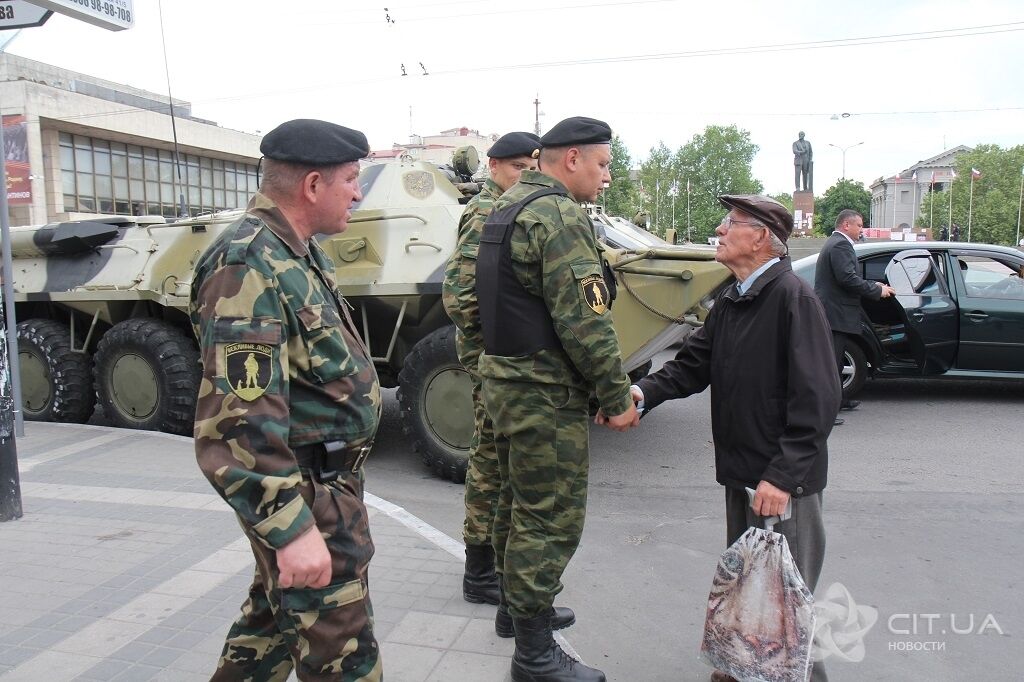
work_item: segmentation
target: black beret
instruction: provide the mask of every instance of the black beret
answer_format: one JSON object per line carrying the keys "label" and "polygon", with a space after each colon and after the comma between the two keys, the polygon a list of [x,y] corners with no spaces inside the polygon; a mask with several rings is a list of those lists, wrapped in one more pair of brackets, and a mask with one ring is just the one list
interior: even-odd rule
{"label": "black beret", "polygon": [[770,231],[785,243],[788,239],[793,230],[793,217],[787,208],[775,200],[765,195],[722,195],[717,198],[727,208],[739,210],[756,218],[767,225]]}
{"label": "black beret", "polygon": [[537,135],[527,132],[511,132],[500,137],[490,148],[487,152],[487,156],[491,158],[503,159],[523,156],[536,158],[540,147],[540,139]]}
{"label": "black beret", "polygon": [[266,158],[314,166],[323,166],[347,163],[364,158],[369,154],[369,145],[364,133],[325,121],[313,119],[295,119],[281,124],[265,135],[259,149]]}
{"label": "black beret", "polygon": [[610,126],[605,122],[591,118],[578,116],[565,119],[559,122],[541,138],[541,146],[546,147],[559,147],[576,145],[609,143],[612,138],[612,132]]}

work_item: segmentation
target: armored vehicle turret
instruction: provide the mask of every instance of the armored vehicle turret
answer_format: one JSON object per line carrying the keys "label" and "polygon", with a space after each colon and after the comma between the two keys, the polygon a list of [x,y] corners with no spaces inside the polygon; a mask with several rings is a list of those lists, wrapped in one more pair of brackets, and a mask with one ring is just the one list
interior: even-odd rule
{"label": "armored vehicle turret", "polygon": [[[91,220],[12,228],[13,275],[24,412],[27,419],[75,422],[88,421],[98,403],[112,425],[191,435],[200,359],[187,314],[193,266],[208,245],[241,211],[230,211],[172,222],[160,217],[99,216]],[[360,175],[364,198],[354,209],[347,232],[320,241],[335,263],[338,284],[354,309],[353,317],[370,349],[384,387],[397,387],[404,427],[411,444],[437,473],[455,480],[463,479],[473,423],[470,380],[455,355],[454,330],[440,302],[444,266],[456,243],[457,225],[469,186],[464,168],[447,173],[432,164],[407,160],[367,164]],[[627,370],[643,370],[654,354],[676,341],[705,316],[711,294],[730,277],[709,248],[669,246],[644,231],[610,223],[597,225],[619,285],[613,313]]]}

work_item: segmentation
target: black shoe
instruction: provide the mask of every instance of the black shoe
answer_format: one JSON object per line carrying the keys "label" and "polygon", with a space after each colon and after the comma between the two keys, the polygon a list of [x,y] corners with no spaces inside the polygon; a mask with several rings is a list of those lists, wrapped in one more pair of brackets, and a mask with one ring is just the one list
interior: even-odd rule
{"label": "black shoe", "polygon": [[834,421],[834,426],[836,426],[844,424],[845,420],[842,418],[836,417]]}
{"label": "black shoe", "polygon": [[524,619],[514,618],[515,636],[515,649],[511,664],[511,678],[513,682],[605,682],[606,678],[603,672],[587,666],[566,654],[553,639],[549,614],[543,614],[534,618]]}
{"label": "black shoe", "polygon": [[493,549],[491,545],[467,545],[465,569],[463,584],[463,594],[466,601],[472,603],[483,603],[495,605],[499,603],[499,594],[498,577],[495,572]]}
{"label": "black shoe", "polygon": [[[499,601],[495,619],[495,631],[498,636],[504,638],[511,638],[515,636],[514,619],[508,612],[507,603],[504,598],[504,592],[499,581]],[[559,630],[569,627],[576,622],[574,611],[567,607],[553,607],[548,611],[552,630]]]}
{"label": "black shoe", "polygon": [[861,401],[857,400],[847,400],[842,402],[841,407],[842,410],[851,410],[855,409],[859,406]]}

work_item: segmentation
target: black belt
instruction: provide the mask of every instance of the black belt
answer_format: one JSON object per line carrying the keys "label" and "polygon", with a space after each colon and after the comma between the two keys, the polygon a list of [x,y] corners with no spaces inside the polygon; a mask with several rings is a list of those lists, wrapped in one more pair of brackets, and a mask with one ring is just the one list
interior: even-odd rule
{"label": "black belt", "polygon": [[293,452],[299,467],[310,469],[321,483],[337,480],[342,474],[350,472],[357,475],[368,455],[373,444],[369,442],[359,447],[350,447],[346,441],[329,441],[320,443],[294,447]]}

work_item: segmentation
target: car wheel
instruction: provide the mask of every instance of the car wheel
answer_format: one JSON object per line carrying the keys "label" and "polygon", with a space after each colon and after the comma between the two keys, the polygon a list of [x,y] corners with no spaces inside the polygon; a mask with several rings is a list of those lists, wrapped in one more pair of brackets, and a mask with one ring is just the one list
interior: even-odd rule
{"label": "car wheel", "polygon": [[867,378],[868,369],[867,360],[864,352],[859,345],[851,342],[847,344],[844,355],[844,364],[842,372],[842,395],[844,401],[850,400],[860,392]]}

